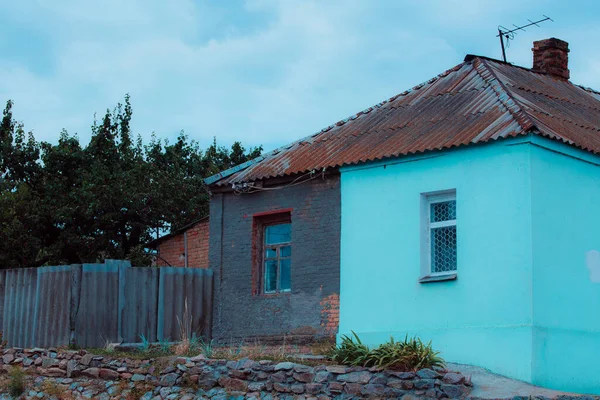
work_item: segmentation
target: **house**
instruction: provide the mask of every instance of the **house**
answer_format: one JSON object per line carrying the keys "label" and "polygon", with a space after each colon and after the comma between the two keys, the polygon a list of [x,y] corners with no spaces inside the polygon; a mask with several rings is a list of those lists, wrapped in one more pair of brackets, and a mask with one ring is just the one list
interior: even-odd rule
{"label": "house", "polygon": [[[232,325],[263,326],[286,312],[296,316],[319,302],[315,299],[308,308],[280,307],[302,293],[297,284],[310,280],[334,287],[334,260],[340,259],[339,335],[355,331],[368,345],[411,334],[432,342],[448,361],[479,365],[501,374],[555,389],[600,394],[600,376],[595,365],[600,346],[600,214],[597,210],[600,200],[600,93],[569,82],[568,43],[553,38],[533,43],[533,68],[525,68],[485,57],[468,55],[464,62],[426,82],[306,138],[207,180],[212,189],[210,266],[221,271],[221,326],[227,329]],[[270,295],[261,286],[273,255],[282,256],[281,247],[274,254],[266,237],[273,233],[292,242],[292,251],[289,292]],[[309,195],[306,187],[329,184],[330,201],[323,201],[322,194]],[[232,300],[237,282],[245,290],[241,301]],[[284,221],[292,226],[268,232],[270,224]],[[329,212],[309,213],[309,207],[323,207],[330,204]],[[241,311],[251,313],[236,322],[227,320]],[[310,222],[312,233],[295,231]],[[277,213],[274,222],[263,218],[272,210]],[[316,278],[314,269],[328,272]],[[294,186],[309,176],[313,181]],[[325,262],[325,254],[336,254]]]}
{"label": "house", "polygon": [[208,268],[209,228],[209,222],[208,217],[204,217],[193,222],[175,231],[160,237],[148,243],[147,248],[154,250],[156,258],[156,266],[170,266],[200,268]]}
{"label": "house", "polygon": [[[209,264],[214,273],[213,337],[219,341],[270,344],[278,343],[304,344],[336,335],[339,311],[340,219],[340,183],[337,169],[313,168],[309,165],[303,165],[303,155],[280,162],[265,162],[291,150],[283,148],[207,179],[211,193]],[[287,165],[299,166],[293,173],[288,173]]]}

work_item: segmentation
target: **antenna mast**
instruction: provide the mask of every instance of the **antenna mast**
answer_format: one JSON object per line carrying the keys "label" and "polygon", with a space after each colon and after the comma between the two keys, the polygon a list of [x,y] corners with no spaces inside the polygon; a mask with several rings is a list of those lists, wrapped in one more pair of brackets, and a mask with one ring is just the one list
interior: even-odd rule
{"label": "antenna mast", "polygon": [[[499,37],[501,45],[503,60],[505,62],[507,62],[506,55],[505,44],[508,48],[510,40],[514,39],[515,34],[520,30],[526,31],[524,28],[534,25],[539,27],[538,23],[549,21],[555,22],[549,17],[543,14],[544,18],[537,21],[527,20],[531,23],[521,26],[512,25],[516,28],[509,29],[501,25],[498,26],[498,33],[497,37]],[[504,43],[506,39],[506,44]]]}

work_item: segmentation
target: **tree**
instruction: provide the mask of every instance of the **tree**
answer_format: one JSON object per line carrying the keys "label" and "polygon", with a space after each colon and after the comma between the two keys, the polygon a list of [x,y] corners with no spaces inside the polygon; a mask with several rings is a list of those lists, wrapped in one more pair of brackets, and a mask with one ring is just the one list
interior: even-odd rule
{"label": "tree", "polygon": [[217,145],[216,138],[206,151],[182,132],[173,144],[153,137],[149,144],[144,145],[140,136],[133,140],[130,124],[133,113],[128,95],[124,102],[105,114],[100,123],[94,121],[90,143],[82,148],[77,136],[62,131],[57,144],[36,142],[32,134],[25,134],[23,124],[15,122],[12,113],[13,102],[9,101],[4,111],[0,131],[0,267],[9,268],[90,262],[95,262],[107,258],[132,259],[137,263],[147,261],[142,255],[143,246],[159,230],[176,229],[208,214],[209,196],[203,178],[260,155],[263,148],[251,148],[248,152],[238,141],[229,149]]}

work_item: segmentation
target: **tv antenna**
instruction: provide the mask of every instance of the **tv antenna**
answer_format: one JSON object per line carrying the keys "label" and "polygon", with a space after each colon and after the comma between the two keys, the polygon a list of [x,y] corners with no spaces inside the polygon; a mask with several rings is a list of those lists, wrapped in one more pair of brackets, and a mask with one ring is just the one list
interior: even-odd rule
{"label": "tv antenna", "polygon": [[519,26],[513,24],[514,28],[509,29],[501,25],[498,26],[498,33],[497,38],[499,36],[502,50],[503,61],[507,63],[505,48],[505,39],[506,41],[506,47],[509,47],[509,41],[513,39],[515,35],[521,30],[525,31],[524,27],[525,28],[529,27],[534,25],[539,27],[538,24],[549,20],[550,21],[555,22],[549,17],[543,14],[544,18],[537,21],[532,21],[528,19],[530,23],[525,25]]}

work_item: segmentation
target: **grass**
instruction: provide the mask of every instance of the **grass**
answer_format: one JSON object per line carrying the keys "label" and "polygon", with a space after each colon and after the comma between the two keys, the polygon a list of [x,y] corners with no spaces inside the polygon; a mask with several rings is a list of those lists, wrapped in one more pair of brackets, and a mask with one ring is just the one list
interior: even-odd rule
{"label": "grass", "polygon": [[148,351],[144,352],[137,350],[122,350],[116,349],[107,351],[103,348],[87,348],[86,351],[92,354],[97,355],[105,356],[117,359],[120,358],[125,358],[141,360],[157,358],[163,357],[171,354],[164,353],[160,350],[151,347]]}
{"label": "grass", "polygon": [[[294,355],[302,354],[327,355],[334,346],[334,342],[330,339],[324,339],[309,346],[300,347],[296,345],[286,344],[286,340],[281,346],[270,346],[261,344],[259,340],[245,340],[233,341],[227,346],[220,346],[213,340],[207,340],[197,336],[191,329],[191,324],[186,314],[187,306],[184,310],[183,318],[179,320],[180,328],[180,334],[183,338],[182,342],[173,344],[167,340],[156,343],[150,343],[144,335],[140,335],[141,343],[137,349],[130,349],[124,350],[120,349],[94,348],[87,349],[89,353],[116,358],[147,359],[154,359],[172,356],[182,356],[191,357],[202,354],[208,358],[218,359],[237,360],[244,358],[248,358],[256,360],[270,360],[276,362],[291,361],[296,362],[300,361]],[[331,361],[320,359],[315,360],[302,360],[302,363],[309,365],[330,364]]]}
{"label": "grass", "polygon": [[13,398],[17,398],[21,396],[25,392],[26,380],[26,374],[24,370],[20,367],[12,367],[9,373],[8,391],[9,395]]}
{"label": "grass", "polygon": [[66,390],[66,388],[57,384],[55,381],[49,379],[45,379],[41,386],[41,390],[48,396],[63,400],[75,400],[72,394]]}
{"label": "grass", "polygon": [[132,388],[128,388],[121,392],[121,393],[126,392],[125,396],[124,396],[126,400],[140,400],[147,392],[152,390],[151,386],[147,384],[143,384],[139,385],[139,384]]}

